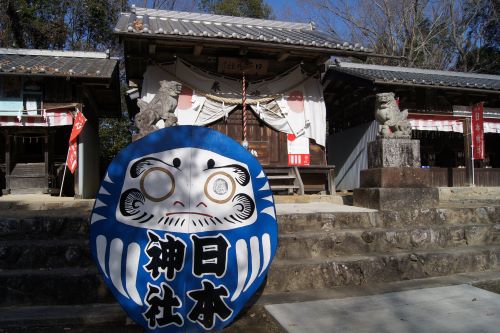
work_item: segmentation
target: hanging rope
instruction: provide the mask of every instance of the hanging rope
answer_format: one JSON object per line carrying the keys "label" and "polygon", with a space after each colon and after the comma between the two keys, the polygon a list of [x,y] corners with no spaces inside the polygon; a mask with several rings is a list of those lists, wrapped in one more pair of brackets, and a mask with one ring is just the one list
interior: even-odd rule
{"label": "hanging rope", "polygon": [[247,134],[247,118],[246,99],[246,85],[245,74],[243,71],[242,86],[242,100],[243,120],[243,145],[247,145],[248,147]]}

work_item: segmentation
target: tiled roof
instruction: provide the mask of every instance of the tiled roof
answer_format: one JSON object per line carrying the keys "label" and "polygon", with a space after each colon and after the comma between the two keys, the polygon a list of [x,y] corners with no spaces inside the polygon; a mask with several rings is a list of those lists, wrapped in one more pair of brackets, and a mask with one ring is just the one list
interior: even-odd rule
{"label": "tiled roof", "polygon": [[382,84],[399,84],[422,85],[442,87],[465,88],[500,91],[500,75],[492,75],[471,73],[457,72],[399,67],[341,62],[334,65],[329,66],[329,71],[345,73]]}
{"label": "tiled roof", "polygon": [[107,53],[93,52],[82,52],[26,49],[10,49],[0,48],[0,74],[30,74],[46,76],[82,77],[89,78],[111,78],[117,65],[117,60],[109,59]]}
{"label": "tiled roof", "polygon": [[225,40],[231,40],[236,43],[244,44],[248,42],[259,42],[277,45],[284,45],[300,47],[307,47],[323,51],[330,50],[334,53],[340,51],[370,52],[372,51],[358,44],[352,44],[337,40],[328,34],[314,29],[313,24],[288,22],[229,16],[160,10],[133,7],[131,13],[122,13],[115,28],[115,32],[119,34],[142,34],[165,38],[179,38],[184,37]]}

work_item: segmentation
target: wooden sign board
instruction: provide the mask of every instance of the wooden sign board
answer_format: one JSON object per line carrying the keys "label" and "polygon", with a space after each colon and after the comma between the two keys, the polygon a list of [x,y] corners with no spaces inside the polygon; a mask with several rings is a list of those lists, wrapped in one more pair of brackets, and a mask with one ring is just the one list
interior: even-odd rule
{"label": "wooden sign board", "polygon": [[478,103],[472,107],[472,129],[473,145],[474,149],[473,154],[475,160],[484,160],[484,132],[483,109],[483,103]]}
{"label": "wooden sign board", "polygon": [[227,57],[218,57],[218,72],[226,74],[240,74],[244,72],[247,75],[263,75],[267,74],[268,68],[268,60],[262,59],[246,59]]}

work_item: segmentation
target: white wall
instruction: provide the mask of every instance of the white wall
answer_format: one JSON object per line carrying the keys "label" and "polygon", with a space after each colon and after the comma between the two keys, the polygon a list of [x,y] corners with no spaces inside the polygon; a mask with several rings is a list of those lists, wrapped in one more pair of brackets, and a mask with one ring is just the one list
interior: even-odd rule
{"label": "white wall", "polygon": [[98,122],[95,118],[85,114],[87,121],[82,132],[79,137],[78,162],[78,193],[74,193],[82,198],[95,198],[98,190],[100,178],[99,171],[99,143]]}

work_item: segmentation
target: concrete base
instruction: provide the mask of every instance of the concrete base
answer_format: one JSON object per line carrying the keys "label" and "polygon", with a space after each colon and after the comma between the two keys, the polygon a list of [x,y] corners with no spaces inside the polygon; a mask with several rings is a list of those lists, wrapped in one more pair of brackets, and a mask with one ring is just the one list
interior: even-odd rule
{"label": "concrete base", "polygon": [[421,332],[436,333],[455,333],[478,332],[491,333],[499,331],[500,321],[500,295],[467,285],[453,286],[415,290],[363,297],[356,297],[343,299],[296,303],[290,303],[269,305],[265,307],[288,333],[303,332],[313,333],[318,332],[400,332],[413,333]]}
{"label": "concrete base", "polygon": [[439,192],[438,188],[360,188],[354,190],[354,206],[383,210],[396,210],[420,208],[433,208],[438,206],[439,202]]}
{"label": "concrete base", "polygon": [[420,144],[419,140],[403,139],[383,139],[379,138],[376,140],[368,143],[368,168],[399,167],[420,167]]}
{"label": "concrete base", "polygon": [[410,167],[388,167],[384,168],[363,169],[360,174],[360,187],[365,188],[412,188],[429,187],[430,182],[429,175],[430,177],[429,169],[416,168]]}

